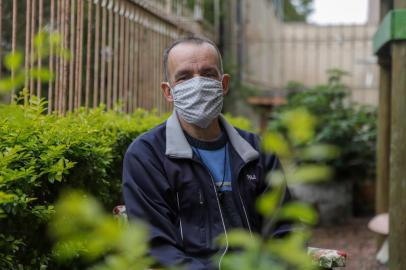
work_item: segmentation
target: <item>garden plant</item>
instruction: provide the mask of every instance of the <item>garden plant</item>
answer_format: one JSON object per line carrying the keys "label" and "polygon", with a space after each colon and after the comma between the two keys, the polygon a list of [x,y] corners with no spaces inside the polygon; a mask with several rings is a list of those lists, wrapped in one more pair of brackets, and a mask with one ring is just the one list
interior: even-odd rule
{"label": "garden plant", "polygon": [[[132,114],[125,114],[118,110],[106,111],[103,106],[88,111],[84,109],[62,115],[46,112],[46,101],[28,95],[27,89],[23,89],[12,104],[0,105],[0,269],[145,269],[154,262],[146,255],[148,247],[146,226],[138,222],[125,223],[113,218],[110,212],[114,205],[121,203],[121,165],[124,152],[134,138],[163,121],[166,117],[153,112],[138,110]],[[333,175],[331,167],[314,161],[335,159],[338,150],[330,145],[315,143],[317,119],[305,109],[300,108],[284,112],[280,115],[282,131],[263,134],[263,150],[277,154],[283,165],[283,170],[267,176],[273,188],[257,202],[258,211],[263,215],[266,226],[261,234],[251,235],[245,231],[238,230],[228,234],[228,242],[239,251],[230,251],[223,260],[223,269],[311,269],[315,268],[306,250],[306,242],[309,237],[309,226],[317,223],[317,214],[311,207],[297,202],[291,202],[279,208],[284,186],[288,183],[325,181]],[[40,71],[35,72],[23,70],[21,66],[21,57],[16,53],[8,56],[8,66],[15,75],[0,82],[2,91],[21,89],[26,74],[38,74],[51,79],[52,74]],[[283,239],[274,239],[270,235],[275,225],[282,220],[291,221],[293,231]],[[41,33],[40,42],[35,43],[38,49],[53,43],[57,38]],[[249,128],[249,121],[228,116],[230,122],[243,128]],[[224,243],[223,237],[217,243]]]}
{"label": "garden plant", "polygon": [[330,164],[336,168],[336,175],[335,180],[353,180],[361,181],[374,179],[375,171],[375,149],[377,130],[376,122],[377,116],[377,112],[376,107],[369,105],[362,105],[351,102],[350,97],[350,90],[343,82],[343,77],[349,75],[344,71],[337,69],[328,70],[328,83],[310,88],[307,88],[299,83],[292,82],[287,85],[287,104],[277,109],[273,115],[273,119],[270,123],[269,129],[278,131],[285,130],[281,118],[282,113],[298,107],[306,108],[311,114],[317,115],[316,136],[312,139],[316,143],[324,143],[336,145],[341,149],[341,155]]}

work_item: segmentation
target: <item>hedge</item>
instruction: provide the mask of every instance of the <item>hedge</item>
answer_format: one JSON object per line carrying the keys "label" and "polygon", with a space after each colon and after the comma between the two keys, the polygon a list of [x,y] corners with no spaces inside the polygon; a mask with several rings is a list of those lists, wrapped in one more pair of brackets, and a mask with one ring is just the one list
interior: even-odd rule
{"label": "hedge", "polygon": [[[34,99],[27,105],[0,105],[0,269],[53,269],[62,268],[53,261],[51,248],[52,244],[47,232],[47,223],[54,210],[53,204],[64,189],[81,189],[95,196],[107,210],[111,210],[114,205],[122,203],[121,194],[121,182],[122,160],[126,149],[133,139],[164,121],[168,115],[160,116],[156,113],[139,110],[129,115],[116,111],[105,111],[103,107],[93,109],[88,112],[84,109],[62,116],[55,114],[44,114],[44,103]],[[250,123],[245,119],[226,116],[233,124],[248,128]]]}
{"label": "hedge", "polygon": [[50,264],[50,241],[47,237],[46,224],[54,210],[53,204],[62,190],[68,188],[85,190],[98,198],[106,208],[110,209],[116,204],[122,202],[120,189],[121,179],[121,166],[123,154],[131,141],[143,132],[164,121],[164,117],[159,117],[156,113],[139,110],[130,116],[114,111],[105,112],[102,107],[87,112],[83,110],[62,117],[55,114],[47,115],[43,113],[42,104],[34,101],[31,105],[24,106],[16,105],[0,106],[0,189],[3,193],[3,202],[0,209],[2,214],[0,240],[0,269],[17,268],[18,264],[25,269],[39,269]]}

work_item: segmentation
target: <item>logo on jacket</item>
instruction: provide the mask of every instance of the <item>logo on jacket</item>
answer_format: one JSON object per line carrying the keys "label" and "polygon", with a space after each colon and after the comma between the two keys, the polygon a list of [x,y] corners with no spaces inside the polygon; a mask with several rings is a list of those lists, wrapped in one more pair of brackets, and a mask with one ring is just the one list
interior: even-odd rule
{"label": "logo on jacket", "polygon": [[247,179],[251,181],[257,180],[257,179],[255,174],[249,175],[251,174],[247,174]]}

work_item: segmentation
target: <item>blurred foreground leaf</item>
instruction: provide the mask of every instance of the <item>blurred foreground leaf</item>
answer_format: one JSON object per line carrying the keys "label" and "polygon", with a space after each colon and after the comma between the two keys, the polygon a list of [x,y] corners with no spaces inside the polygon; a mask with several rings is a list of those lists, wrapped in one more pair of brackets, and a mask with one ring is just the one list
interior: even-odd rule
{"label": "blurred foreground leaf", "polygon": [[307,270],[312,269],[316,269],[312,262],[311,258],[307,254],[307,252],[304,252],[305,248],[305,244],[309,239],[309,234],[303,231],[299,231],[290,234],[282,239],[276,239],[268,243],[267,248],[270,252],[278,256],[284,261],[288,263],[289,267],[284,269],[305,269]]}
{"label": "blurred foreground leaf", "polygon": [[326,144],[314,144],[316,145],[311,145],[307,147],[306,147],[299,152],[299,157],[303,160],[311,160],[315,161],[322,160],[330,160],[338,158],[340,154],[340,152],[338,148],[334,146]]}
{"label": "blurred foreground leaf", "polygon": [[310,140],[314,138],[315,134],[316,118],[305,109],[303,108],[299,108],[289,111],[285,112],[282,116],[282,123],[286,126],[288,130],[288,134],[293,143],[297,144],[301,144],[309,142]]}
{"label": "blurred foreground leaf", "polygon": [[307,165],[302,165],[298,167],[292,172],[287,172],[286,175],[287,182],[290,184],[303,183],[311,183],[325,181],[330,180],[333,175],[333,170],[330,166],[326,165],[318,164],[305,164]]}
{"label": "blurred foreground leaf", "polygon": [[302,203],[296,202],[291,202],[287,204],[279,211],[278,215],[280,219],[287,220],[297,221],[304,224],[312,225],[316,225],[318,220],[318,216],[316,211],[310,206]]}
{"label": "blurred foreground leaf", "polygon": [[78,257],[82,257],[88,261],[101,261],[90,269],[107,269],[111,270],[132,269],[147,269],[152,261],[146,254],[148,249],[147,240],[148,231],[144,225],[137,223],[130,223],[123,225],[111,216],[113,215],[104,212],[98,202],[93,198],[80,192],[76,191],[63,195],[61,200],[55,205],[55,214],[50,223],[50,233],[57,241],[54,250],[57,259],[64,261],[68,261]]}
{"label": "blurred foreground leaf", "polygon": [[291,151],[290,151],[288,142],[285,139],[282,134],[278,133],[270,132],[268,133],[264,134],[262,147],[265,152],[274,154],[278,156],[279,158],[283,158],[291,156]]}
{"label": "blurred foreground leaf", "polygon": [[265,217],[269,217],[273,215],[275,210],[279,206],[282,194],[282,186],[275,186],[274,190],[268,192],[262,196],[257,199],[257,208],[260,214],[264,216]]}
{"label": "blurred foreground leaf", "polygon": [[23,57],[21,53],[17,51],[15,52],[13,52],[6,55],[4,62],[4,64],[8,70],[13,71],[14,71],[20,68],[23,60]]}

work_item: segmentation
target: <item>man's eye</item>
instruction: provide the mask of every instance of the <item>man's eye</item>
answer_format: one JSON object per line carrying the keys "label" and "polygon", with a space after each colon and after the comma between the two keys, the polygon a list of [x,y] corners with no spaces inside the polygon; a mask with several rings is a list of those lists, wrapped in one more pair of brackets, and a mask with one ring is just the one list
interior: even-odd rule
{"label": "man's eye", "polygon": [[188,80],[190,76],[184,75],[180,76],[176,79],[177,82],[182,81]]}
{"label": "man's eye", "polygon": [[186,80],[186,78],[185,77],[181,77],[177,79],[177,83],[178,82]]}
{"label": "man's eye", "polygon": [[205,74],[204,76],[210,78],[216,78],[219,76],[215,73],[207,73],[209,74]]}

